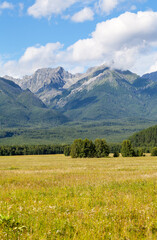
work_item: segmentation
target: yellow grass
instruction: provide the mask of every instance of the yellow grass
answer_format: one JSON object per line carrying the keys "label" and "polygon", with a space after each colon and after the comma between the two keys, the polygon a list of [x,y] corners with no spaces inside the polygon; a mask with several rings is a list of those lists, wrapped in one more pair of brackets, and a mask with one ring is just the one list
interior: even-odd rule
{"label": "yellow grass", "polygon": [[73,159],[59,155],[42,156],[22,156],[0,157],[0,239],[33,239],[31,240],[46,239],[110,239],[112,240],[157,239],[157,158],[148,156],[135,158],[120,158],[86,159]]}

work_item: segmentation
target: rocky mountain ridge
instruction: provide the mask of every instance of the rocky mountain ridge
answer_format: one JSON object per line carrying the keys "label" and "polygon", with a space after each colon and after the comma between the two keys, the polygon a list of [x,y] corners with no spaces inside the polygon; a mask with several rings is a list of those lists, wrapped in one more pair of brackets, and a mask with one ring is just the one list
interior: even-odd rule
{"label": "rocky mountain ridge", "polygon": [[[99,81],[100,79],[107,78],[112,82],[112,77],[110,80],[107,74],[109,74],[111,70],[112,71],[110,68],[105,65],[101,65],[101,66],[89,68],[85,73],[72,74],[67,71],[65,71],[62,67],[52,68],[48,68],[38,69],[34,74],[29,76],[27,75],[20,79],[21,78],[14,78],[10,76],[4,76],[5,79],[11,80],[13,81],[20,86],[24,90],[28,88],[31,92],[35,93],[41,100],[47,104],[50,104],[51,99],[55,98],[54,97],[62,95],[63,92],[73,86],[73,89],[77,86],[79,85],[83,87],[89,85],[93,82],[93,83]],[[116,70],[116,72],[128,81],[133,82],[137,77],[137,75],[130,72],[131,71],[126,71]],[[130,78],[126,77],[130,75]]]}
{"label": "rocky mountain ridge", "polygon": [[153,119],[157,119],[157,111],[156,107],[157,99],[157,73],[146,74],[141,77],[136,74],[129,71],[124,71],[117,69],[112,69],[107,66],[103,65],[101,66],[95,67],[88,69],[86,73],[80,74],[72,74],[66,71],[61,67],[50,69],[52,68],[38,69],[33,75],[24,77],[23,79],[14,79],[14,81],[20,85],[24,89],[28,88],[47,105],[48,108],[58,110],[65,114],[70,120],[87,121],[92,120],[113,119],[129,117],[139,117]]}
{"label": "rocky mountain ridge", "polygon": [[28,75],[23,77],[22,79],[18,78],[14,78],[9,76],[4,76],[5,79],[11,80],[13,81],[20,86],[24,90],[28,88],[31,92],[35,93],[41,100],[48,104],[49,102],[49,98],[61,94],[64,86],[67,87],[73,84],[77,75],[74,75],[65,70],[61,67],[56,67],[58,68],[47,68],[39,69],[32,75],[28,76]]}

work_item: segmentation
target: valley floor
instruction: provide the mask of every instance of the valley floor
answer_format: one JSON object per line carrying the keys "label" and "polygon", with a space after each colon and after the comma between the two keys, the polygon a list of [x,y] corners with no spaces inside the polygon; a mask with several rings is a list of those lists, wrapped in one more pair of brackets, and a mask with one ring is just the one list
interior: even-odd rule
{"label": "valley floor", "polygon": [[75,139],[80,138],[84,139],[87,138],[94,140],[97,138],[105,138],[107,142],[115,143],[119,143],[131,136],[134,133],[149,127],[157,124],[157,120],[141,119],[137,119],[126,118],[122,119],[108,119],[101,121],[77,122],[70,122],[66,124],[51,128],[47,127],[43,128],[42,126],[37,128],[33,127],[25,128],[0,128],[0,145],[14,145],[35,144],[71,144]]}
{"label": "valley floor", "polygon": [[28,239],[40,239],[44,240],[49,239],[74,239],[78,240],[105,239],[124,240],[128,239],[135,240],[153,240],[157,239],[157,157],[151,157],[149,154],[144,157],[132,158],[112,158],[112,157],[100,159],[74,159],[60,155],[49,155],[45,156],[24,156],[0,157],[0,239],[19,239],[23,240]]}

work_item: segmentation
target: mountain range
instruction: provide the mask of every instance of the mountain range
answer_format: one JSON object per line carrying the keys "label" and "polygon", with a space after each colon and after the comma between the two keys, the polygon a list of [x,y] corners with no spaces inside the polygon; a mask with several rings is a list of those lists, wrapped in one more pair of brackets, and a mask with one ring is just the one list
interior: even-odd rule
{"label": "mountain range", "polygon": [[[112,69],[104,65],[88,69],[86,73],[80,74],[72,74],[60,67],[52,69],[53,68],[45,68],[37,70],[33,75],[23,77],[22,79],[16,79],[9,76],[5,76],[0,79],[0,100],[1,124],[6,121],[9,125],[16,125],[16,119],[20,118],[19,125],[35,123],[43,125],[48,123],[53,125],[56,124],[61,124],[68,121],[97,121],[107,119],[122,119],[130,117],[133,118],[143,118],[153,120],[157,120],[157,110],[156,106],[157,100],[157,72],[146,74],[141,77],[138,75],[129,71],[124,71],[117,69]],[[10,90],[6,91],[5,88]]]}

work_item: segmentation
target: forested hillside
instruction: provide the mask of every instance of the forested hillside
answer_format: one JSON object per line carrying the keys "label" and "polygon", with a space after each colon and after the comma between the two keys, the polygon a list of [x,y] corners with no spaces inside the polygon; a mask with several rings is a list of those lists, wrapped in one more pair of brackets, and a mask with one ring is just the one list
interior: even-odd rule
{"label": "forested hillside", "polygon": [[134,134],[134,135],[129,138],[130,139],[133,146],[136,147],[153,147],[157,146],[157,125],[156,125],[152,127],[150,127],[148,128],[139,132]]}

